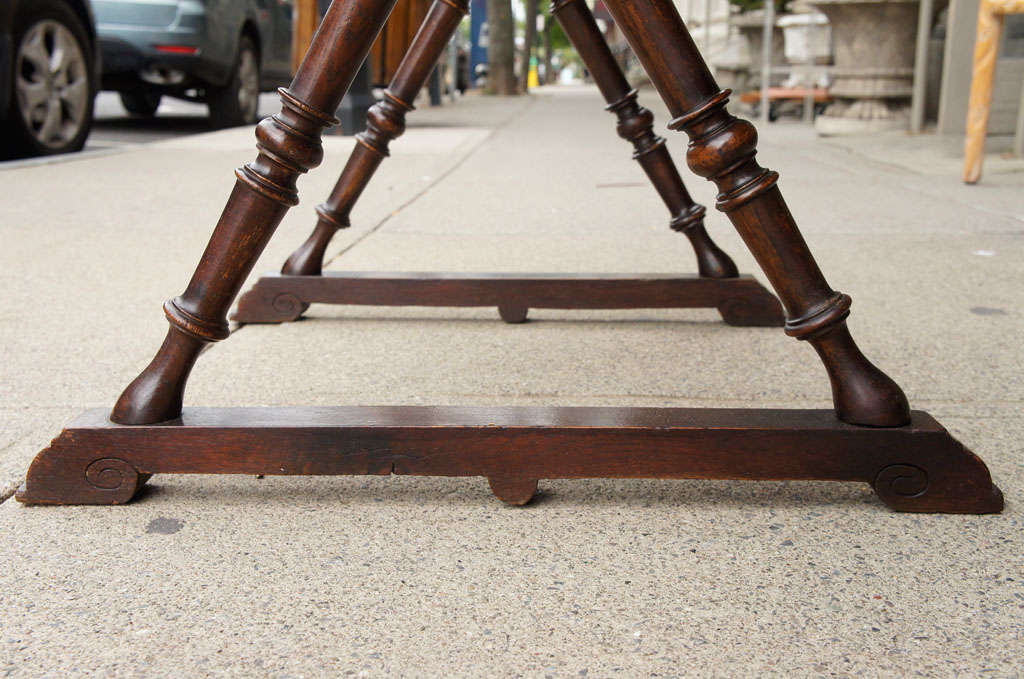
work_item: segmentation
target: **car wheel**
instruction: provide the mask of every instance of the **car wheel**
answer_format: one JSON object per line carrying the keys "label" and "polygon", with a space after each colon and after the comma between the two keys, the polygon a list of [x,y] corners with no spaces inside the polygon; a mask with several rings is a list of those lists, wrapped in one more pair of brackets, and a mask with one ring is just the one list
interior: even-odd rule
{"label": "car wheel", "polygon": [[143,92],[123,92],[119,94],[121,102],[126,111],[133,116],[140,117],[150,117],[154,116],[160,104],[162,97],[161,93]]}
{"label": "car wheel", "polygon": [[12,91],[8,122],[12,129],[5,150],[7,155],[47,155],[81,150],[92,125],[95,89],[93,53],[80,19],[65,5],[57,0],[35,0],[16,22],[13,38],[14,47]]}
{"label": "car wheel", "polygon": [[230,81],[225,87],[212,88],[208,94],[208,103],[211,124],[218,128],[230,127],[255,123],[257,119],[260,90],[259,57],[255,45],[250,37],[243,35],[240,40],[239,52]]}

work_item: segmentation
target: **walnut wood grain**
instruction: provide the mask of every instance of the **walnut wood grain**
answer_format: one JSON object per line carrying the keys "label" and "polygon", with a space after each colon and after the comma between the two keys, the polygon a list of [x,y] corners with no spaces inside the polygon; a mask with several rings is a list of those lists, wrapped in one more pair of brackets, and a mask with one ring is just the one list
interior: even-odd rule
{"label": "walnut wood grain", "polygon": [[686,235],[694,249],[700,275],[713,278],[737,277],[738,272],[733,260],[712,241],[704,224],[705,208],[693,201],[665,145],[665,140],[653,133],[653,114],[637,103],[637,92],[631,88],[602,35],[594,17],[584,0],[557,0],[551,4],[551,14],[557,18],[591,75],[607,104],[607,110],[616,114],[618,121],[617,131],[620,137],[631,142],[634,148],[633,158],[638,161],[668,208],[671,216],[671,228]]}
{"label": "walnut wood grain", "polygon": [[304,243],[289,256],[282,268],[282,273],[293,275],[316,275],[321,272],[325,251],[337,230],[350,226],[350,213],[381,163],[389,154],[389,143],[404,133],[406,114],[414,109],[413,103],[468,9],[468,0],[435,0],[395,72],[382,100],[370,108],[367,118],[367,130],[355,136],[357,143],[331,193],[325,202],[317,207],[318,221],[313,231]]}
{"label": "walnut wood grain", "polygon": [[180,413],[187,377],[204,345],[228,337],[227,312],[245,279],[289,207],[298,203],[296,184],[299,175],[320,164],[323,154],[320,138],[323,129],[338,122],[333,115],[396,0],[347,0],[331,4],[289,88],[279,90],[283,105],[280,113],[262,121],[256,128],[258,158],[235,171],[237,181],[201,259],[184,293],[164,303],[164,311],[170,326],[163,344],[145,370],[127,387],[115,405],[110,418],[122,424],[144,424],[172,419]]}
{"label": "walnut wood grain", "polygon": [[[242,297],[232,319],[245,323],[276,323],[297,320],[312,302],[340,304],[448,306],[491,305],[491,301],[480,303],[466,284],[439,288],[437,274],[427,274],[421,285],[402,274],[404,296],[396,297],[389,281],[352,281],[353,276],[328,274],[321,285],[307,278],[321,275],[326,248],[338,230],[349,226],[351,211],[388,152],[389,143],[404,132],[406,114],[414,109],[411,104],[467,7],[462,3],[435,1],[381,100],[369,112],[367,132],[357,135],[358,142],[328,199],[317,208],[318,220],[310,236],[291,255],[282,267],[282,276],[266,276]],[[687,235],[697,258],[700,277],[729,281],[739,276],[733,261],[710,239],[704,224],[705,208],[693,202],[661,138],[652,133],[653,114],[637,104],[637,93],[630,89],[584,0],[565,0],[552,6],[618,119],[618,135],[631,142],[638,160],[671,213],[670,227]],[[580,285],[578,277],[547,277],[547,297],[557,297],[555,308],[617,308],[718,307],[729,324],[750,326],[781,325],[779,302],[750,280],[739,286],[724,282],[720,289],[679,276],[672,286],[638,288],[633,280],[605,276],[599,290]],[[491,295],[502,319],[512,324],[526,321],[529,307],[546,306],[521,299],[525,283],[501,279],[502,290]]]}
{"label": "walnut wood grain", "polygon": [[560,274],[400,272],[326,272],[321,275],[309,276],[264,275],[239,301],[233,320],[243,323],[278,323],[297,320],[312,303],[388,306],[496,307],[505,322],[525,322],[529,308],[567,309],[717,308],[727,324],[738,326],[782,327],[784,319],[779,301],[751,276],[722,279],[666,274]]}
{"label": "walnut wood grain", "polygon": [[91,410],[78,418],[34,460],[17,500],[37,504],[120,504],[129,502],[152,474],[359,475],[483,476],[501,498],[517,505],[527,502],[538,479],[615,478],[714,479],[815,479],[870,483],[882,501],[897,511],[972,513],[1000,512],[1003,501],[984,464],[925,412],[915,411],[908,426],[897,428],[866,428],[841,423],[830,410],[695,409],[677,408],[439,407],[385,406],[363,407],[185,409],[178,420],[158,425],[121,426],[110,422],[104,410]]}

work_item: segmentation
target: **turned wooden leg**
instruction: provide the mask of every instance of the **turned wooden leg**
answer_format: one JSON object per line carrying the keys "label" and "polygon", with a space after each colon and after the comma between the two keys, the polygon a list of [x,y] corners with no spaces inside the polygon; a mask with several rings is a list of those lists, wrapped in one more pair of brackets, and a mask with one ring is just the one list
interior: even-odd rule
{"label": "turned wooden leg", "polygon": [[558,20],[592,76],[608,105],[607,109],[618,117],[617,134],[634,145],[634,159],[638,161],[670,211],[672,229],[684,233],[690,241],[696,254],[699,272],[702,277],[731,278],[738,276],[738,270],[729,256],[716,245],[707,233],[704,223],[705,208],[692,200],[666,147],[664,139],[653,133],[653,114],[637,103],[637,92],[631,88],[607,45],[585,0],[555,0],[550,11]]}
{"label": "turned wooden leg", "polygon": [[975,183],[981,178],[985,142],[992,98],[994,78],[1003,23],[1003,15],[999,12],[1001,3],[990,0],[982,0],[978,11],[976,41],[974,50],[972,80],[966,124],[965,153],[965,162],[963,174],[963,182],[971,184]]}
{"label": "turned wooden leg", "polygon": [[[702,221],[706,210],[692,201],[663,141],[652,132],[653,115],[638,104],[583,0],[569,0],[554,7],[591,69],[612,112],[619,116],[618,134],[633,143],[636,157],[672,213],[671,227],[687,235],[697,255],[700,277],[642,275],[636,281],[607,276],[566,277],[525,281],[508,274],[484,274],[477,280],[444,273],[378,273],[369,279],[362,273],[323,272],[324,252],[338,229],[348,227],[350,212],[388,152],[388,144],[402,133],[414,98],[468,6],[465,0],[435,0],[386,92],[385,99],[369,110],[367,131],[362,134],[328,200],[317,208],[319,219],[311,235],[286,261],[280,274],[265,275],[240,300],[233,319],[243,323],[279,323],[297,320],[312,303],[447,306],[497,306],[502,319],[509,323],[523,323],[530,308],[659,308],[716,307],[728,324],[746,326],[782,326],[783,311],[777,300],[749,277],[740,277],[732,260],[710,239]],[[612,294],[600,296],[585,286],[597,284]]]}
{"label": "turned wooden leg", "polygon": [[435,0],[384,93],[384,99],[369,109],[366,131],[356,136],[357,144],[327,201],[317,207],[318,222],[310,236],[285,262],[281,273],[288,275],[320,275],[327,246],[338,229],[348,227],[351,210],[383,159],[389,155],[388,144],[404,132],[406,113],[415,109],[411,103],[422,88],[463,17],[468,11],[468,0]]}
{"label": "turned wooden leg", "polygon": [[787,313],[786,334],[810,342],[822,359],[831,381],[837,417],[854,425],[899,426],[909,423],[909,405],[899,386],[863,356],[849,332],[845,320],[850,311],[851,297],[831,290],[794,222],[777,186],[778,174],[759,166],[755,159],[757,134],[753,124],[730,115],[724,107],[730,91],[720,91],[671,0],[608,0],[607,6],[674,117],[668,128],[685,130],[690,139],[687,160],[692,171],[715,182],[719,190],[717,208],[727,214],[754,255],[782,301]]}
{"label": "turned wooden leg", "polygon": [[178,418],[188,374],[204,344],[228,337],[227,311],[244,281],[288,208],[298,203],[296,181],[299,175],[318,165],[322,159],[320,135],[324,127],[336,124],[335,111],[391,10],[396,0],[348,0],[332,3],[289,89],[280,90],[283,107],[279,114],[262,121],[256,129],[258,158],[236,171],[237,182],[185,293],[168,301],[163,307],[171,328],[153,361],[123,392],[110,417],[120,424],[145,424]]}

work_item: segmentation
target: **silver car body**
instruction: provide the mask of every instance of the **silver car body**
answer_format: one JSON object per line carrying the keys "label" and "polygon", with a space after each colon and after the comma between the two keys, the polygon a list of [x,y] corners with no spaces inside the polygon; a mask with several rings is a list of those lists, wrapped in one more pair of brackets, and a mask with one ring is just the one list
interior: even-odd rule
{"label": "silver car body", "polygon": [[254,40],[260,55],[261,89],[270,89],[287,83],[289,79],[293,0],[93,0],[100,46],[103,56],[103,88],[124,91],[146,87],[172,94],[181,94],[190,89],[222,85],[230,78],[237,56],[240,38],[245,33]]}

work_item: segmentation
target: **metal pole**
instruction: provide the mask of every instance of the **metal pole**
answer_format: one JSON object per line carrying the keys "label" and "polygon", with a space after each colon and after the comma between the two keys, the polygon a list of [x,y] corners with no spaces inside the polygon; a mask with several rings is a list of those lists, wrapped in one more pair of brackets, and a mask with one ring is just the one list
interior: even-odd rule
{"label": "metal pole", "polygon": [[726,34],[725,43],[726,47],[731,46],[733,25],[731,3],[726,3]]}
{"label": "metal pole", "polygon": [[704,30],[704,45],[703,47],[705,60],[710,67],[711,28],[712,8],[712,0],[704,0],[705,5]]}
{"label": "metal pole", "polygon": [[921,132],[924,124],[928,49],[928,44],[930,36],[931,20],[933,12],[933,0],[920,0],[916,42],[911,110],[911,132],[916,135]]}
{"label": "metal pole", "polygon": [[768,90],[770,86],[772,60],[773,56],[773,30],[775,18],[775,11],[774,0],[765,3],[763,33],[761,81],[761,102],[760,119],[763,124],[767,124],[769,120],[769,112],[770,104],[768,94]]}
{"label": "metal pole", "polygon": [[814,119],[815,93],[815,72],[812,64],[806,64],[804,72],[804,84],[806,90],[804,100],[804,107],[802,119],[804,123],[813,123]]}
{"label": "metal pole", "polygon": [[453,102],[457,99],[457,92],[458,78],[457,67],[458,37],[456,32],[448,43],[448,81],[450,101]]}
{"label": "metal pole", "polygon": [[1015,155],[1020,156],[1024,156],[1024,88],[1022,88],[1021,97],[1019,107],[1015,134],[1013,148]]}

